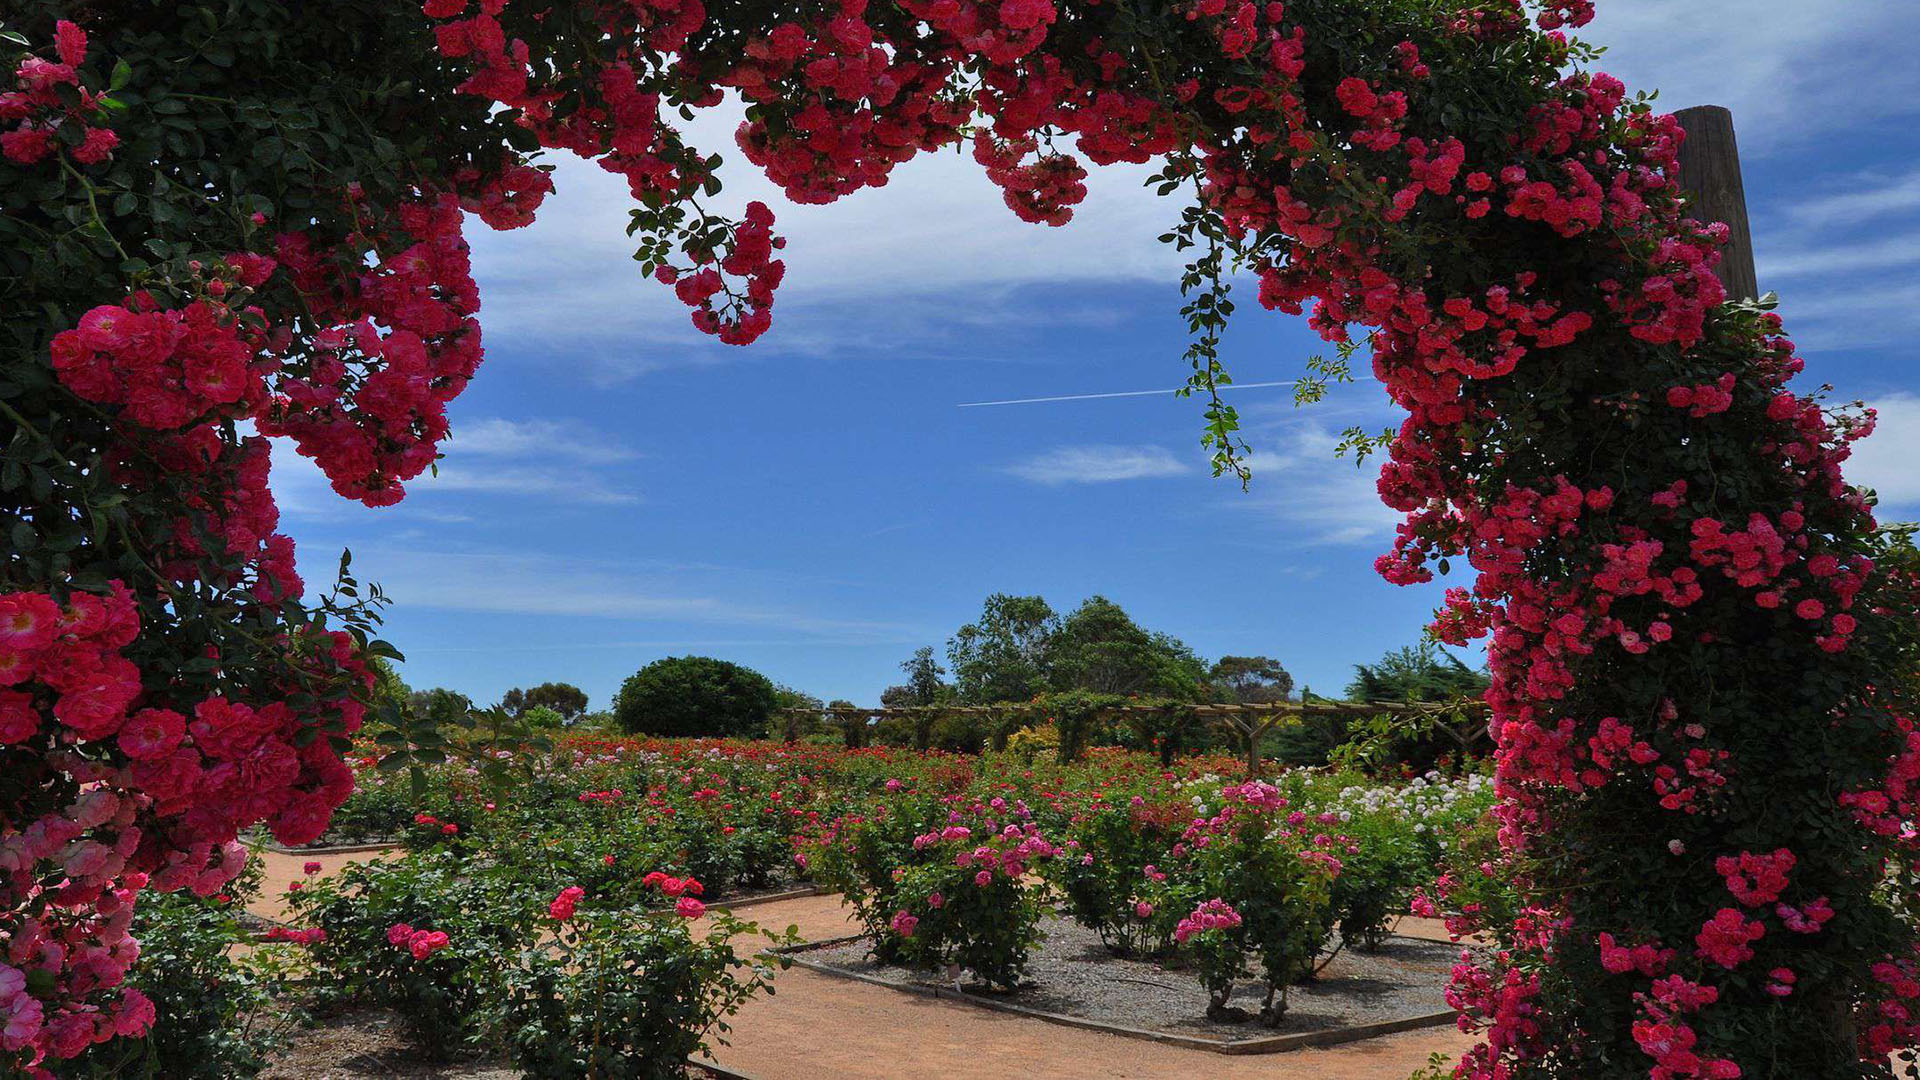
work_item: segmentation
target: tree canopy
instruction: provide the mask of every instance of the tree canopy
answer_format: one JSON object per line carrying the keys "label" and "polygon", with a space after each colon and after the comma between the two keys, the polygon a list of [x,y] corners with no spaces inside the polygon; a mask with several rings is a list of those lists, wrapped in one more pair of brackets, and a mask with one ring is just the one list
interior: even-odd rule
{"label": "tree canopy", "polygon": [[619,726],[628,733],[663,736],[723,737],[754,737],[766,734],[777,699],[776,687],[766,676],[734,662],[700,656],[667,657],[648,664],[624,681],[615,699],[614,716]]}
{"label": "tree canopy", "polygon": [[[1207,676],[1207,664],[1177,638],[1141,627],[1120,605],[1099,594],[1088,598],[1062,619],[1043,597],[995,593],[986,598],[980,619],[962,626],[948,642],[947,654],[954,677],[952,692],[959,701],[971,704],[1025,701],[1047,691],[1085,691],[1094,694],[1189,699],[1201,696]],[[893,694],[900,703],[931,703],[941,671],[933,662],[931,648],[923,648],[902,666],[910,675],[909,683]]]}
{"label": "tree canopy", "polygon": [[986,598],[980,619],[961,626],[947,644],[947,656],[959,698],[969,704],[1027,700],[1048,687],[1047,648],[1058,626],[1058,616],[1041,596],[1018,596],[996,593]]}
{"label": "tree canopy", "polygon": [[1223,656],[1213,664],[1207,675],[1207,685],[1216,697],[1230,703],[1256,704],[1284,701],[1289,698],[1294,684],[1293,676],[1277,660],[1263,656]]}
{"label": "tree canopy", "polygon": [[1366,701],[1442,701],[1465,697],[1479,697],[1485,693],[1492,680],[1486,672],[1471,668],[1451,653],[1430,642],[1422,642],[1390,651],[1374,664],[1355,664],[1355,676],[1345,689],[1348,699]]}
{"label": "tree canopy", "polygon": [[530,709],[544,707],[551,709],[565,720],[571,721],[586,711],[589,701],[587,694],[576,686],[561,682],[545,682],[529,689],[513,688],[503,695],[500,706],[516,717],[520,717]]}

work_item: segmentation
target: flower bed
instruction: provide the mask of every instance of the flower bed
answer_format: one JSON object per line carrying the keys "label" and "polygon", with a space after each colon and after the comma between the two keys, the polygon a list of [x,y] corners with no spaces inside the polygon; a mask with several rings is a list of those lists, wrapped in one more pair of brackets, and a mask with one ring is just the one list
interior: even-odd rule
{"label": "flower bed", "polygon": [[[1096,932],[1055,916],[1041,921],[1044,939],[1028,959],[1026,979],[1014,990],[998,992],[976,985],[961,989],[942,973],[880,962],[872,957],[874,939],[865,937],[822,943],[788,952],[795,963],[823,973],[852,977],[906,991],[929,993],[1045,1020],[1224,1053],[1267,1053],[1354,1040],[1420,1027],[1451,1023],[1455,1015],[1442,996],[1460,949],[1452,944],[1390,935],[1375,952],[1348,951],[1335,958],[1315,980],[1291,988],[1291,1005],[1279,1026],[1268,1028],[1209,1018],[1207,994],[1191,972],[1149,961],[1113,956]],[[1251,1013],[1260,1009],[1261,991],[1250,983],[1239,988],[1229,1001]]]}

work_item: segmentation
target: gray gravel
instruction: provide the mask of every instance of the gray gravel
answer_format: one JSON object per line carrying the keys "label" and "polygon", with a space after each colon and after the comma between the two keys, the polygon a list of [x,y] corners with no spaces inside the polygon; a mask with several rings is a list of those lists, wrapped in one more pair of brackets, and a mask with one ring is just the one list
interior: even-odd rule
{"label": "gray gravel", "polygon": [[[968,991],[1015,1005],[1118,1026],[1207,1039],[1233,1040],[1328,1030],[1409,1018],[1446,1010],[1443,991],[1460,950],[1458,945],[1394,936],[1372,953],[1350,949],[1342,951],[1315,981],[1290,988],[1287,1011],[1277,1027],[1267,1028],[1255,1020],[1239,1023],[1208,1020],[1206,990],[1191,972],[1149,961],[1113,957],[1095,933],[1065,919],[1049,918],[1042,925],[1047,936],[1031,957],[1025,981],[1017,991],[990,993],[969,985]],[[874,963],[865,940],[801,952],[797,956],[835,969],[881,979],[893,984],[953,988],[941,975]],[[1231,1002],[1257,1015],[1265,987],[1250,982],[1237,986]]]}

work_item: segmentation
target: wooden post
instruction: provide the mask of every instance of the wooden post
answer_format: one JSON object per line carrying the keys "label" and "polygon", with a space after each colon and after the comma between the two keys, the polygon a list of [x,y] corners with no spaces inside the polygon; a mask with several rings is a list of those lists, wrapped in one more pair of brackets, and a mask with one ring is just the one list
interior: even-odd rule
{"label": "wooden post", "polygon": [[1759,295],[1751,235],[1732,116],[1728,108],[1706,105],[1682,109],[1674,114],[1687,135],[1679,154],[1680,174],[1677,180],[1691,207],[1687,216],[1706,222],[1723,221],[1731,231],[1716,272],[1731,299],[1755,299]]}

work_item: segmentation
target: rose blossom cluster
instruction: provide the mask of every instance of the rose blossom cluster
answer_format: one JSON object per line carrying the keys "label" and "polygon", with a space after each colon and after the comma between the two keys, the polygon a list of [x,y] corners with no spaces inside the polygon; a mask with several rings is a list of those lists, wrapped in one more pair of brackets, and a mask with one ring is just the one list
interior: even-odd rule
{"label": "rose blossom cluster", "polygon": [[388,943],[407,952],[417,961],[424,961],[436,952],[446,948],[450,945],[450,937],[446,932],[417,929],[406,923],[395,923],[387,932]]}
{"label": "rose blossom cluster", "polygon": [[1216,898],[1203,901],[1178,923],[1173,935],[1175,942],[1185,945],[1193,936],[1211,931],[1236,929],[1242,925],[1242,919],[1238,911],[1223,899]]}
{"label": "rose blossom cluster", "polygon": [[[86,31],[71,21],[60,20],[56,25],[54,61],[30,53],[21,60],[13,74],[13,88],[0,94],[0,156],[20,166],[34,166],[62,152],[63,128],[78,132],[80,137],[64,152],[80,165],[96,165],[108,160],[119,144],[119,135],[106,126],[92,123],[103,114],[102,95],[86,88],[78,71],[85,62],[89,46]],[[67,102],[60,88],[72,87],[74,103]]]}
{"label": "rose blossom cluster", "polygon": [[[139,668],[121,654],[141,633],[134,593],[116,581],[106,597],[75,591],[64,604],[40,593],[0,593],[0,746],[54,800],[0,826],[0,926],[4,926],[8,961],[28,974],[33,1005],[12,1001],[7,1050],[31,1049],[33,1056],[72,1057],[90,1044],[144,1030],[134,1020],[152,1009],[120,987],[126,970],[140,952],[128,931],[137,894],[147,887],[212,895],[241,870],[246,853],[237,840],[239,829],[265,819],[285,843],[311,841],[352,788],[351,774],[323,739],[301,742],[299,732],[316,718],[299,716],[281,700],[252,705],[217,695],[185,706],[148,691]],[[346,724],[357,724],[360,708],[342,688],[328,707]],[[325,660],[346,671],[357,662],[342,639],[328,642]]]}
{"label": "rose blossom cluster", "polygon": [[[648,72],[634,67],[635,51],[658,55],[679,51],[707,19],[701,0],[644,0],[592,9],[610,51],[603,65],[592,71],[572,71],[534,57],[528,40],[512,36],[502,20],[510,8],[506,0],[426,0],[422,11],[435,21],[436,46],[441,56],[470,65],[474,72],[459,89],[518,111],[521,121],[543,147],[568,150],[627,180],[635,199],[661,198],[674,205],[694,199],[711,178],[705,159],[684,145],[677,130],[664,119],[661,88],[643,88]],[[718,247],[688,232],[680,246],[691,265],[664,266],[661,276],[692,309],[695,326],[731,344],[748,344],[770,326],[773,295],[785,266],[770,255],[781,243],[770,235],[771,217],[763,208],[741,223],[727,225]],[[552,182],[521,163],[504,171],[497,185],[468,196],[480,207],[502,206],[495,218],[508,227],[525,224]],[[711,105],[721,99],[718,85],[696,94],[696,104]],[[528,12],[530,34],[537,34],[544,14]],[[572,108],[555,108],[571,96]]]}
{"label": "rose blossom cluster", "polygon": [[997,876],[1018,884],[1035,862],[1054,857],[1060,850],[1042,834],[1025,804],[1017,800],[1011,804],[999,796],[986,801],[973,800],[961,805],[960,797],[951,797],[948,825],[915,837],[912,843],[916,851],[945,844],[956,869],[972,872],[973,885],[983,888],[992,885]]}
{"label": "rose blossom cluster", "polygon": [[290,364],[255,418],[262,433],[291,437],[299,453],[314,460],[339,494],[373,506],[391,505],[404,497],[404,483],[430,467],[449,431],[445,407],[464,390],[482,360],[477,288],[472,278],[459,196],[445,192],[394,208],[390,214],[359,199],[357,209],[371,219],[390,219],[390,227],[367,239],[378,259],[304,232],[278,235],[275,253],[318,325],[299,364]]}

